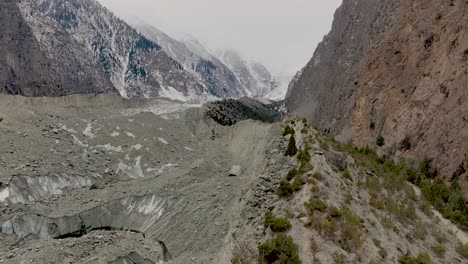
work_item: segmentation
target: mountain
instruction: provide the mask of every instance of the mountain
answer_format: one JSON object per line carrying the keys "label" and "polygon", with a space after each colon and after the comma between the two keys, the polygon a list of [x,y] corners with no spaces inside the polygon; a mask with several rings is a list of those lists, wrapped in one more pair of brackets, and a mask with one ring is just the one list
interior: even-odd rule
{"label": "mountain", "polygon": [[271,73],[265,66],[258,62],[249,62],[243,59],[241,55],[237,51],[233,50],[229,50],[225,51],[221,51],[217,52],[217,55],[223,63],[227,65],[235,74],[241,83],[245,88],[248,96],[256,98],[264,98],[272,91],[278,88],[278,84],[274,77]]}
{"label": "mountain", "polygon": [[[291,113],[305,116],[316,126],[335,135],[342,141],[350,141],[361,146],[371,146],[381,154],[391,154],[397,159],[410,160],[415,167],[423,163],[432,178],[438,174],[448,179],[458,179],[468,168],[468,97],[468,44],[467,23],[468,5],[467,1],[410,1],[344,0],[342,6],[336,11],[332,29],[317,48],[313,57],[300,74],[288,93],[287,106]],[[458,181],[467,194],[468,192],[466,181]]]}
{"label": "mountain", "polygon": [[[9,48],[2,52],[0,73],[3,92],[14,94],[56,96],[79,93],[92,93],[119,92],[121,96],[128,98],[135,97],[150,97],[163,96],[179,98],[191,97],[210,93],[208,89],[191,74],[183,69],[182,65],[173,59],[156,43],[143,36],[94,0],[78,0],[74,1],[54,0],[23,0],[2,2],[3,24],[1,41]],[[226,89],[219,93],[219,97],[229,96],[230,91]]]}
{"label": "mountain", "polygon": [[[31,17],[25,18],[25,10],[20,10],[17,1],[8,0],[0,2],[0,43],[2,47],[0,51],[0,92],[30,96],[58,96],[70,93],[93,93],[110,92],[114,90],[101,69],[91,55],[83,49],[67,34],[63,28],[57,26],[50,21],[37,17],[36,27],[31,27]],[[56,53],[54,49],[60,49],[61,53]],[[37,33],[42,32],[40,37]]]}
{"label": "mountain", "polygon": [[197,78],[198,81],[205,86],[212,95],[220,97],[240,97],[245,95],[244,88],[230,69],[215,57],[206,52],[202,45],[200,44],[198,49],[194,51],[190,50],[184,43],[177,41],[155,27],[144,23],[136,23],[135,26],[140,32],[151,40],[159,44],[166,53],[173,59],[181,64],[183,68]]}

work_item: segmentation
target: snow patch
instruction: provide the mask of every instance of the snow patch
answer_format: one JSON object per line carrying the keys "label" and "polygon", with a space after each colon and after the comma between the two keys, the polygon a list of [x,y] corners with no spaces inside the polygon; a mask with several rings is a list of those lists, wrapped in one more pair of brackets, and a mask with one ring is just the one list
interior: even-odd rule
{"label": "snow patch", "polygon": [[110,136],[112,137],[116,137],[120,135],[120,133],[115,131],[111,133]]}
{"label": "snow patch", "polygon": [[159,141],[164,144],[168,145],[169,144],[165,139],[160,137],[161,138],[158,138]]}
{"label": "snow patch", "polygon": [[120,146],[113,146],[108,143],[109,144],[103,145],[98,145],[94,146],[94,148],[99,149],[106,151],[115,152],[122,152],[122,147]]}
{"label": "snow patch", "polygon": [[0,190],[0,202],[4,203],[9,197],[10,193],[9,192],[9,188],[5,188],[2,190]]}
{"label": "snow patch", "polygon": [[97,133],[93,133],[92,128],[92,124],[90,123],[88,123],[86,128],[85,129],[85,130],[81,133],[85,136],[89,137],[91,139],[95,138],[96,134]]}
{"label": "snow patch", "polygon": [[182,93],[178,91],[174,88],[170,86],[166,87],[161,87],[161,89],[159,92],[159,96],[165,98],[186,102],[190,100],[190,98],[189,98]]}
{"label": "snow patch", "polygon": [[125,134],[129,137],[136,138],[135,135],[129,132],[125,132]]}
{"label": "snow patch", "polygon": [[144,176],[144,174],[141,165],[141,160],[142,156],[138,156],[135,160],[135,164],[133,165],[126,165],[125,163],[121,162],[120,163],[118,166],[117,173],[121,173],[131,178],[143,178]]}
{"label": "snow patch", "polygon": [[166,164],[159,168],[147,168],[146,171],[149,172],[157,172],[155,173],[159,174],[165,171],[167,168],[176,167],[179,165],[177,164],[167,163],[169,164]]}
{"label": "snow patch", "polygon": [[69,128],[65,125],[61,124],[58,125],[61,125],[61,129],[70,133],[75,134],[77,133],[76,130],[72,129],[73,128]]}
{"label": "snow patch", "polygon": [[132,145],[131,149],[139,150],[143,147],[142,146],[141,144],[138,144],[133,146]]}

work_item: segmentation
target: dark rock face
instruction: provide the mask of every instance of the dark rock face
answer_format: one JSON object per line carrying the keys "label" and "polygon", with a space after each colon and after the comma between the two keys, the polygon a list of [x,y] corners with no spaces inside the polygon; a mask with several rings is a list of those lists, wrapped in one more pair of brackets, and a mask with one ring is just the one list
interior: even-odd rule
{"label": "dark rock face", "polygon": [[357,89],[356,82],[358,78],[360,66],[371,41],[378,38],[387,27],[391,25],[396,18],[395,13],[398,9],[400,1],[352,0],[345,0],[342,5],[336,12],[331,32],[325,37],[316,50],[313,57],[296,80],[294,85],[288,93],[287,106],[291,112],[305,116],[311,120],[313,124],[325,129],[330,129],[334,133],[339,133],[349,123],[354,106]]}
{"label": "dark rock face", "polygon": [[[431,159],[442,177],[451,177],[459,166],[468,150],[468,130],[467,70],[468,66],[466,51],[468,47],[467,20],[468,3],[462,0],[444,1],[427,1],[419,0],[409,1],[345,0],[336,13],[332,30],[318,47],[313,57],[288,93],[287,105],[290,112],[309,118],[312,124],[335,135],[339,139],[363,146],[374,146],[381,154],[391,154],[395,157],[410,160],[416,166],[424,159]],[[399,147],[406,138],[410,140],[412,149],[403,149]],[[375,141],[380,134],[385,140],[385,146],[377,147]]]}
{"label": "dark rock face", "polygon": [[45,95],[56,96],[65,94],[62,81],[57,74],[52,68],[49,60],[42,51],[31,30],[27,24],[23,19],[15,1],[11,0],[4,0],[0,4],[0,92],[5,93],[32,96],[43,96]]}

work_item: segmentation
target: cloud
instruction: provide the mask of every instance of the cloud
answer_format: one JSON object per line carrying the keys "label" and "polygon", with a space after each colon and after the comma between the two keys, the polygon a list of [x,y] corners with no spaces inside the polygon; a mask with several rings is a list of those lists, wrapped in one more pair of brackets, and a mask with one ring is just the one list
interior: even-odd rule
{"label": "cloud", "polygon": [[334,12],[342,0],[131,0],[98,0],[118,15],[124,17],[137,17],[159,28],[169,34],[176,37],[186,34],[193,35],[212,49],[222,49],[233,48],[239,51],[248,58],[259,60],[274,70],[293,73],[303,67],[312,56],[317,45],[330,30]]}

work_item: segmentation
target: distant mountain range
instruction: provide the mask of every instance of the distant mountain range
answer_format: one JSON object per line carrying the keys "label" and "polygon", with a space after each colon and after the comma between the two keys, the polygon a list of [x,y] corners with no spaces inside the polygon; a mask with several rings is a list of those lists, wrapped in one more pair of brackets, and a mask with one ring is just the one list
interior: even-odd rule
{"label": "distant mountain range", "polygon": [[58,96],[80,93],[96,93],[115,92],[126,98],[138,97],[142,98],[163,97],[185,100],[200,97],[239,98],[245,96],[262,98],[279,89],[278,83],[266,67],[258,63],[246,63],[235,51],[228,51],[215,56],[196,40],[178,41],[154,27],[141,23],[131,26],[113,14],[95,0],[76,0],[72,1],[60,0],[9,0],[1,2],[0,19],[1,24],[0,31],[0,44],[4,47],[0,51],[0,92],[30,96]]}

